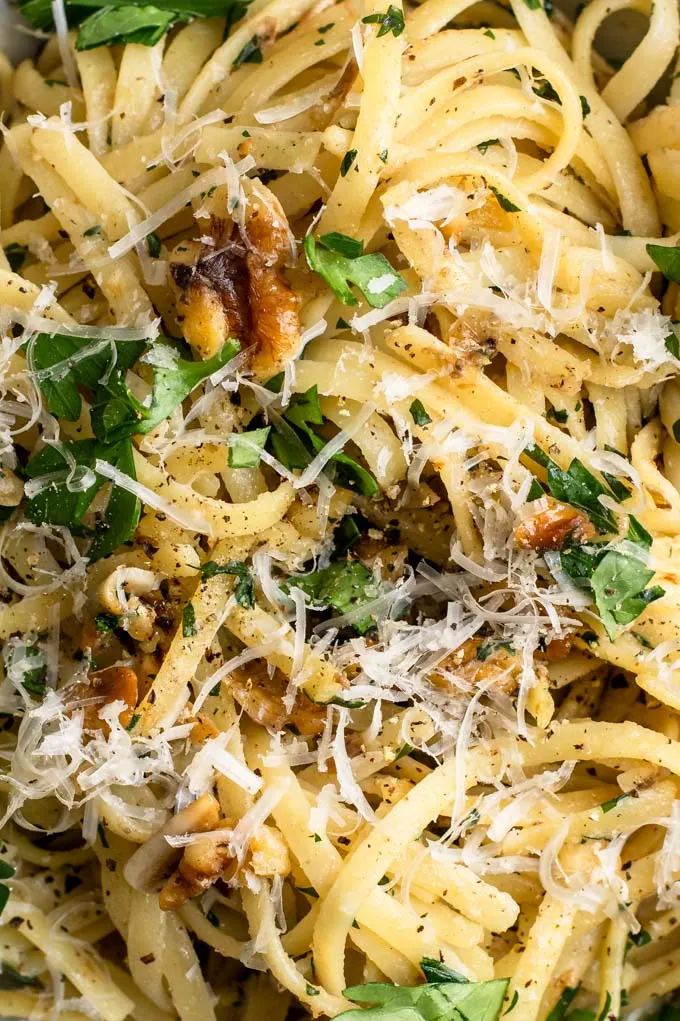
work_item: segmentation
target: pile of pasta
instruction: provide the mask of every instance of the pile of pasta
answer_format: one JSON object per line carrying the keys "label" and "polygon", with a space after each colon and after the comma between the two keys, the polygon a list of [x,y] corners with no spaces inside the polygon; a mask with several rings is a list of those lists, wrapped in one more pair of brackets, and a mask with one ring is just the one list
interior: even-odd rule
{"label": "pile of pasta", "polygon": [[[572,23],[539,1],[253,0],[206,19],[192,5],[161,5],[157,35],[126,34],[124,5],[110,39],[92,43],[91,9],[57,1],[38,25],[35,0],[23,8],[36,27],[38,55],[14,67],[0,53],[0,516],[0,1016],[39,1019],[278,1021],[301,1016],[451,1017],[456,996],[476,997],[467,1021],[607,1019],[659,1010],[680,983],[680,341],[680,92],[674,63],[680,32],[676,0],[590,0]],[[616,66],[595,51],[619,11],[639,17],[642,39]]]}

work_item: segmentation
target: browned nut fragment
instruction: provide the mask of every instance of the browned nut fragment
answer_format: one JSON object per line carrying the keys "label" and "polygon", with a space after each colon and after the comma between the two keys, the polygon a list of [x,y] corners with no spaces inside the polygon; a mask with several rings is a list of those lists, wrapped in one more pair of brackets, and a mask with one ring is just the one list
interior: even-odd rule
{"label": "browned nut fragment", "polygon": [[251,841],[250,848],[250,867],[255,874],[262,877],[281,876],[288,875],[291,869],[291,863],[288,848],[279,830],[275,827],[268,825],[262,825],[256,832]]}
{"label": "browned nut fragment", "polygon": [[230,851],[228,837],[208,833],[187,846],[177,869],[163,887],[159,896],[161,910],[176,910],[188,900],[199,895],[215,883],[235,861]]}
{"label": "browned nut fragment", "polygon": [[532,549],[537,551],[562,549],[568,540],[582,544],[595,536],[595,529],[584,512],[546,495],[536,502],[534,512],[527,517],[515,528],[514,535],[517,545],[524,549]]}
{"label": "browned nut fragment", "polygon": [[91,674],[87,681],[77,683],[68,692],[70,700],[78,701],[88,699],[98,699],[84,707],[84,729],[109,732],[109,724],[100,718],[100,712],[103,707],[117,701],[123,701],[127,708],[121,712],[119,719],[122,726],[129,726],[138,698],[138,683],[135,671],[126,666],[111,666]]}

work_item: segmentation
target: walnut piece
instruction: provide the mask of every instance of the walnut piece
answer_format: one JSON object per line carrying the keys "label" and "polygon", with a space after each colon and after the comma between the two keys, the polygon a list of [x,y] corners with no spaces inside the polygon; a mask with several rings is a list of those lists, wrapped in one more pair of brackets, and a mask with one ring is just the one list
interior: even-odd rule
{"label": "walnut piece", "polygon": [[197,355],[204,359],[215,355],[229,337],[237,339],[250,350],[250,366],[256,377],[265,379],[281,370],[287,361],[297,353],[300,339],[299,298],[282,276],[282,270],[293,252],[290,230],[283,210],[273,193],[254,181],[248,203],[248,218],[241,238],[235,227],[226,237],[224,221],[212,219],[210,229],[215,245],[181,244],[173,255],[170,268],[176,296],[178,316],[186,340]]}
{"label": "walnut piece", "polygon": [[559,501],[549,496],[545,496],[535,502],[535,511],[527,517],[515,528],[514,535],[517,545],[523,549],[532,549],[536,551],[561,550],[569,539],[578,544],[586,542],[595,535],[595,529],[584,512]]}
{"label": "walnut piece", "polygon": [[69,691],[69,698],[75,700],[98,699],[84,707],[84,728],[88,730],[97,730],[108,733],[110,728],[108,724],[98,716],[103,707],[116,701],[123,701],[127,708],[121,712],[119,719],[122,726],[127,727],[131,722],[138,698],[138,682],[136,672],[129,667],[113,665],[91,674],[88,681],[78,682]]}

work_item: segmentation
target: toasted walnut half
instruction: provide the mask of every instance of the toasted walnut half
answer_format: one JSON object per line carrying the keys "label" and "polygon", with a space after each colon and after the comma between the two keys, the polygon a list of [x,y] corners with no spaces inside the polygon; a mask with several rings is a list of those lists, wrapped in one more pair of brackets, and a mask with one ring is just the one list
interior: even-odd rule
{"label": "toasted walnut half", "polygon": [[138,681],[135,671],[125,666],[111,666],[90,675],[88,681],[79,682],[69,690],[69,698],[75,701],[90,699],[98,699],[84,706],[84,728],[88,730],[100,730],[108,733],[110,725],[100,718],[100,712],[103,707],[117,701],[123,701],[127,708],[121,712],[119,719],[122,726],[126,727],[130,724],[138,698]]}
{"label": "toasted walnut half", "polygon": [[285,725],[291,725],[303,736],[319,735],[325,727],[326,711],[322,706],[316,706],[302,694],[298,694],[290,712],[286,708],[283,699],[286,687],[285,677],[277,670],[271,679],[268,674],[266,662],[260,659],[233,671],[229,681],[229,691],[235,700],[253,721],[273,731],[279,732]]}
{"label": "toasted walnut half", "polygon": [[176,297],[178,314],[186,340],[199,357],[208,358],[215,354],[229,337],[238,338],[251,352],[250,366],[257,377],[266,378],[279,371],[298,350],[300,337],[299,298],[283,278],[282,269],[289,262],[294,251],[290,230],[283,210],[273,194],[257,182],[252,182],[243,237],[234,229],[225,237],[224,221],[211,220],[210,232],[214,245],[182,243],[174,252],[170,267]]}
{"label": "toasted walnut half", "polygon": [[[162,910],[176,910],[189,899],[199,895],[215,883],[231,866],[235,866],[235,860],[229,848],[229,842],[227,836],[208,833],[186,847],[177,869],[167,881],[160,892],[159,901]],[[225,820],[220,825],[229,825]]]}
{"label": "toasted walnut half", "polygon": [[586,542],[595,535],[595,530],[585,513],[549,496],[545,496],[535,502],[535,510],[516,527],[514,533],[515,541],[520,548],[541,551],[562,549],[568,540],[578,543]]}

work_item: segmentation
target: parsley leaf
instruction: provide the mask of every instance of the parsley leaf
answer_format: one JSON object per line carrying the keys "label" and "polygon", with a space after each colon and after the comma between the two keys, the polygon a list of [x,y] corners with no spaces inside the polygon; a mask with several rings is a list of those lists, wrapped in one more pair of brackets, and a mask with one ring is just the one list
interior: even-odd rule
{"label": "parsley leaf", "polygon": [[635,620],[646,608],[652,602],[664,595],[664,591],[658,584],[649,589],[644,588],[654,575],[654,571],[647,568],[644,563],[635,557],[611,550],[603,558],[591,576],[590,581],[599,613],[609,637],[613,640],[621,627]]}
{"label": "parsley leaf", "polygon": [[362,23],[367,24],[375,23],[381,26],[377,34],[378,38],[387,35],[391,31],[395,38],[402,34],[405,28],[405,23],[402,11],[390,4],[386,12],[372,14],[362,18]]}
{"label": "parsley leaf", "polygon": [[[23,652],[23,659],[21,679],[20,683],[28,693],[38,698],[43,698],[46,691],[46,661],[42,650],[36,645],[26,646]],[[35,662],[35,666],[28,665],[28,661]],[[0,874],[0,878],[8,878]]]}
{"label": "parsley leaf", "polygon": [[[359,561],[332,562],[327,567],[304,576],[290,578],[283,587],[286,592],[292,587],[300,588],[320,608],[330,608],[342,615],[360,608],[380,596],[383,589],[370,570]],[[356,620],[351,625],[362,635],[375,627],[375,620],[370,615]]]}
{"label": "parsley leaf", "polygon": [[533,446],[525,451],[530,458],[547,469],[547,481],[550,492],[557,499],[585,512],[601,534],[616,532],[616,519],[612,512],[598,501],[600,495],[612,495],[603,484],[577,459],[573,460],[566,472],[561,468],[537,447]]}
{"label": "parsley leaf", "polygon": [[239,580],[235,588],[234,593],[237,602],[244,608],[252,608],[254,604],[254,586],[252,577],[245,562],[233,560],[223,564],[219,564],[215,561],[207,561],[201,568],[202,579],[209,579],[222,574],[237,576]]}
{"label": "parsley leaf", "polygon": [[250,468],[259,466],[261,455],[272,427],[259,428],[241,433],[232,434],[229,441],[228,458],[229,467],[236,468]]}
{"label": "parsley leaf", "polygon": [[76,49],[82,51],[114,43],[139,43],[149,46],[155,45],[178,18],[173,11],[163,11],[154,6],[137,7],[132,6],[122,8],[111,8],[103,7],[92,15],[82,24],[76,40]]}
{"label": "parsley leaf", "polygon": [[26,247],[16,242],[13,242],[4,247],[4,251],[12,272],[18,273],[21,269],[25,261],[28,251]]}
{"label": "parsley leaf", "polygon": [[603,803],[599,807],[601,808],[603,815],[614,809],[619,803],[621,801],[631,796],[631,792],[624,792]]}
{"label": "parsley leaf", "polygon": [[146,236],[146,241],[148,253],[151,258],[159,258],[162,250],[162,243],[160,237],[155,232],[151,232]]}
{"label": "parsley leaf", "polygon": [[30,368],[47,402],[50,411],[59,418],[75,421],[79,418],[82,408],[82,399],[78,388],[82,387],[94,392],[114,367],[117,373],[121,373],[132,367],[141,355],[145,346],[143,342],[118,342],[96,341],[64,334],[51,335],[39,334],[27,346],[27,355]]}
{"label": "parsley leaf", "polygon": [[[107,44],[122,43],[138,43],[150,46],[155,44],[170,27],[179,22],[185,22],[195,18],[227,17],[228,22],[232,23],[244,14],[247,4],[239,0],[155,0],[151,3],[139,0],[65,0],[67,20],[71,27],[80,26],[75,45],[79,51]],[[55,30],[50,0],[19,0],[22,14],[39,30]]]}
{"label": "parsley leaf", "polygon": [[203,361],[193,361],[176,356],[176,349],[170,343],[156,342],[150,350],[154,378],[150,405],[146,407],[137,401],[127,387],[123,373],[117,364],[107,381],[99,386],[91,412],[92,429],[97,437],[110,442],[117,442],[132,435],[148,433],[168,417],[174,410],[202,381],[220,369],[237,354],[240,348],[239,342],[231,339],[226,341],[221,350],[211,358]]}
{"label": "parsley leaf", "polygon": [[350,1010],[339,1015],[345,1021],[361,1021],[374,1018],[383,1021],[450,1021],[454,1018],[463,1018],[472,1021],[496,1021],[500,1013],[508,983],[508,979],[499,979],[485,982],[469,982],[440,964],[440,970],[453,976],[443,981],[437,978],[415,987],[395,986],[385,983],[371,983],[345,989],[342,995],[356,1003],[370,1005],[368,1010]]}
{"label": "parsley leaf", "polygon": [[440,962],[434,959],[428,958],[423,958],[420,967],[428,983],[452,982],[459,983],[468,981],[463,975]]}
{"label": "parsley leaf", "polygon": [[193,637],[198,634],[196,619],[195,609],[191,601],[184,606],[182,613],[182,634],[184,638]]}
{"label": "parsley leaf", "polygon": [[557,1002],[550,1012],[547,1016],[546,1021],[561,1021],[575,996],[578,991],[579,986],[573,987],[566,987],[562,992]]}
{"label": "parsley leaf", "polygon": [[[85,525],[83,518],[106,479],[94,473],[94,464],[98,458],[111,464],[135,479],[134,456],[129,438],[115,445],[103,444],[96,440],[88,439],[76,441],[64,441],[61,447],[47,446],[29,460],[25,470],[29,480],[51,475],[50,485],[27,502],[25,509],[26,518],[37,524],[47,523],[67,526],[77,536],[93,536],[88,552],[90,561],[107,556],[124,543],[130,540],[138,523],[141,510],[139,500],[134,495],[114,485],[105,512],[93,529]],[[77,468],[92,472],[92,483],[81,491],[73,492],[67,487],[71,470],[66,455],[74,458]]]}
{"label": "parsley leaf", "polygon": [[403,277],[394,270],[383,254],[379,253],[365,254],[351,258],[329,248],[310,234],[305,238],[304,247],[307,262],[310,268],[321,276],[331,288],[336,296],[343,304],[353,306],[359,304],[350,287],[350,283],[358,287],[367,303],[373,308],[382,308],[404,291],[407,285]]}
{"label": "parsley leaf", "polygon": [[416,398],[410,406],[410,413],[416,425],[422,427],[428,425],[432,420],[421,401]]}
{"label": "parsley leaf", "polygon": [[[282,417],[278,416],[273,420],[274,430],[270,438],[271,446],[276,457],[289,470],[304,469],[325,446],[325,442],[310,426],[323,424],[324,420],[319,403],[317,387],[313,386],[303,394],[296,395]],[[329,459],[324,472],[331,480],[338,475],[344,484],[359,491],[364,496],[373,496],[379,489],[373,476],[354,459],[342,452],[337,452]]]}
{"label": "parsley leaf", "polygon": [[[14,867],[4,860],[0,859],[0,879],[9,879],[13,877],[15,873]],[[9,900],[10,892],[9,888],[3,884],[0,884],[0,915]]]}
{"label": "parsley leaf", "polygon": [[347,257],[353,259],[363,255],[363,242],[350,236],[337,232],[330,232],[323,235],[319,239],[323,245],[329,249]]}
{"label": "parsley leaf", "polygon": [[[0,961],[0,990],[5,991],[16,990],[27,987],[42,989],[42,984],[36,976],[24,974],[5,961]],[[7,890],[7,887],[0,886],[0,898],[2,895],[2,890]]]}
{"label": "parsley leaf", "polygon": [[98,633],[107,633],[115,630],[120,625],[120,619],[117,615],[110,612],[102,612],[94,618],[95,627]]}
{"label": "parsley leaf", "polygon": [[658,268],[668,280],[678,283],[680,283],[680,247],[663,246],[651,244],[646,244],[646,251]]}
{"label": "parsley leaf", "polygon": [[232,65],[235,70],[245,63],[262,63],[263,59],[263,55],[260,48],[258,35],[254,35],[245,45],[237,56]]}
{"label": "parsley leaf", "polygon": [[495,196],[499,204],[503,210],[510,213],[519,212],[520,208],[513,203],[494,186],[490,185],[489,187]]}
{"label": "parsley leaf", "polygon": [[345,178],[355,161],[358,154],[358,149],[350,149],[345,154],[341,163],[340,172],[341,177]]}

